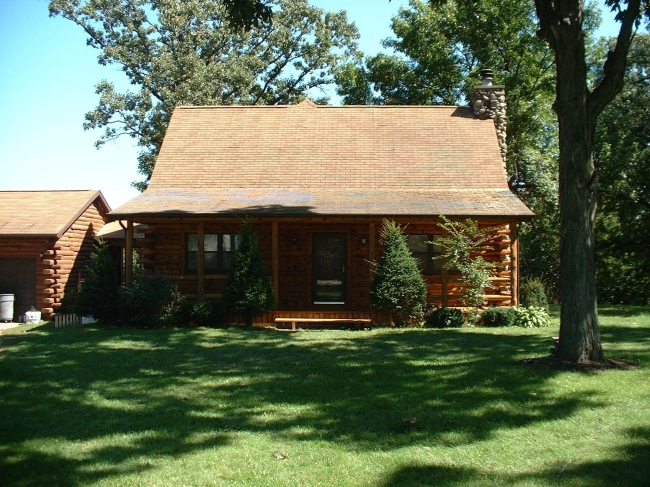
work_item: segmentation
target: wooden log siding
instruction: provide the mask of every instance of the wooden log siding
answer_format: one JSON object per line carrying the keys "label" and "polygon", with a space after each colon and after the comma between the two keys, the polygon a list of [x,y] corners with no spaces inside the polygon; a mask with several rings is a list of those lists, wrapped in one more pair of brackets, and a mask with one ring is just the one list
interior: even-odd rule
{"label": "wooden log siding", "polygon": [[60,305],[65,293],[73,289],[77,289],[86,275],[86,270],[91,254],[95,248],[95,236],[105,223],[105,214],[95,204],[91,204],[77,219],[74,223],[49,250],[48,259],[42,260],[54,260],[56,264],[49,266],[48,270],[53,271],[44,277],[49,281],[55,280],[49,283],[49,289],[56,290],[43,301],[47,306],[41,310],[46,319],[52,319]]}
{"label": "wooden log siding", "polygon": [[[379,234],[382,221],[378,219],[366,219],[338,221],[319,219],[300,221],[296,219],[255,221],[255,226],[269,279],[277,286],[278,311],[333,312],[342,311],[369,312],[369,278],[371,271],[369,261],[378,259],[382,251]],[[199,233],[199,221],[145,221],[148,225],[142,245],[146,250],[147,272],[166,274],[176,281],[180,292],[189,297],[199,297],[200,275],[185,273],[185,243],[187,234]],[[314,305],[312,297],[312,245],[313,233],[346,233],[348,243],[347,270],[347,293],[345,305]],[[513,251],[510,236],[512,224],[488,221],[479,223],[481,227],[499,227],[493,238],[488,243],[490,249],[481,254],[486,260],[502,263],[497,276],[492,279],[495,289],[486,289],[488,305],[509,305],[513,302],[511,256]],[[460,306],[461,289],[456,275],[447,275],[446,294],[442,275],[427,275],[429,301],[441,307],[445,295],[448,306]],[[241,221],[233,219],[223,221],[204,219],[202,223],[205,234],[231,234],[240,232]],[[226,275],[204,275],[202,281],[203,295],[208,299],[217,299],[223,294]],[[438,235],[442,233],[435,221],[423,222],[409,222],[405,231],[410,234]]]}

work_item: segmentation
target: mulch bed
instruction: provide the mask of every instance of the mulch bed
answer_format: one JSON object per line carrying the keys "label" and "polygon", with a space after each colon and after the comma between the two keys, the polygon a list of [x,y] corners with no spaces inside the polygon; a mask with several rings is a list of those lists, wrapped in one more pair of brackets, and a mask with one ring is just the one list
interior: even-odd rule
{"label": "mulch bed", "polygon": [[607,359],[603,362],[584,362],[578,363],[561,360],[552,355],[544,357],[524,359],[518,362],[522,364],[533,368],[540,369],[597,373],[612,369],[623,370],[631,370],[638,369],[639,365],[628,361],[612,358]]}

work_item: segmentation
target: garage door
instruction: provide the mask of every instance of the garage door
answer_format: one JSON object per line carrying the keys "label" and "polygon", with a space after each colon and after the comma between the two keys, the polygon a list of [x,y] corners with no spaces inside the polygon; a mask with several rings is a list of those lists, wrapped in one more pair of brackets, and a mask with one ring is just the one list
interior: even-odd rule
{"label": "garage door", "polygon": [[24,258],[12,258],[0,257],[0,294],[14,294],[14,321],[17,321],[19,315],[23,314],[33,306],[39,309],[39,305],[36,301],[36,259]]}

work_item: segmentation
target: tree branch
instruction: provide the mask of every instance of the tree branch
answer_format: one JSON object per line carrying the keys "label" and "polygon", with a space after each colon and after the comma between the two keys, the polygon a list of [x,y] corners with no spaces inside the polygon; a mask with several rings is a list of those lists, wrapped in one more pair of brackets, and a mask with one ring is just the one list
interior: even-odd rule
{"label": "tree branch", "polygon": [[622,89],[625,71],[627,57],[631,44],[633,27],[639,17],[641,0],[628,0],[628,7],[623,13],[621,26],[614,51],[609,51],[603,69],[604,75],[602,81],[593,91],[588,98],[590,119],[594,122],[605,107]]}

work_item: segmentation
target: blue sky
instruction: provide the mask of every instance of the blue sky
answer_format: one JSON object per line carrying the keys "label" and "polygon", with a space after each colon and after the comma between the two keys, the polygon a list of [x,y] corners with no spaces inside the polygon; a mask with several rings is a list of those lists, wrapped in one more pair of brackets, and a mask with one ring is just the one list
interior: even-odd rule
{"label": "blue sky", "polygon": [[[93,144],[102,131],[83,131],[84,113],[96,107],[98,97],[94,92],[94,85],[104,78],[114,82],[120,89],[128,86],[124,75],[115,67],[97,65],[97,51],[86,46],[86,37],[79,27],[61,18],[48,18],[47,0],[0,0],[0,190],[85,189],[101,189],[111,206],[115,208],[138,194],[129,184],[140,177],[137,173],[137,150],[132,139],[124,137],[97,150]],[[356,23],[361,35],[360,49],[368,55],[381,50],[380,41],[391,35],[390,20],[408,0],[314,0],[312,4],[335,11],[346,8],[350,20]],[[610,20],[602,34],[612,35],[614,24]]]}

